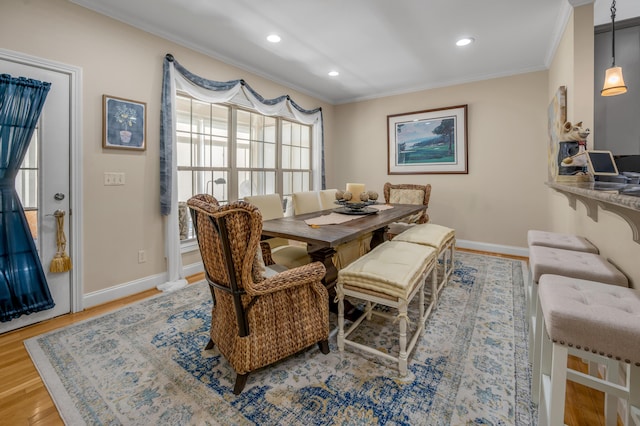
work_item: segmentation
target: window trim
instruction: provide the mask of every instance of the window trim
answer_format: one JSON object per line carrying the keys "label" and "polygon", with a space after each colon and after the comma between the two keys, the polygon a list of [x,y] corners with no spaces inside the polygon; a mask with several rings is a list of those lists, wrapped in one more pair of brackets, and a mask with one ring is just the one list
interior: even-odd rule
{"label": "window trim", "polygon": [[[314,167],[316,163],[321,164],[321,159],[316,159],[316,155],[321,155],[321,149],[316,148],[316,144],[322,144],[315,138],[314,124],[306,124],[296,119],[293,115],[268,115],[241,103],[232,101],[218,103],[200,99],[182,90],[177,90],[175,98],[182,97],[191,101],[205,102],[211,105],[223,105],[229,108],[227,132],[227,167],[183,166],[176,165],[177,178],[180,172],[189,171],[225,172],[227,178],[226,199],[222,203],[227,203],[231,200],[239,199],[238,174],[242,172],[273,172],[275,176],[275,193],[279,193],[284,198],[292,194],[284,194],[284,173],[307,173],[309,177],[308,190],[313,190],[321,183],[316,181]],[[256,168],[252,167],[238,167],[237,163],[238,135],[237,131],[238,125],[238,111],[244,111],[264,117],[270,117],[275,119],[275,133],[276,149],[275,168],[267,167]],[[309,134],[309,147],[299,147],[308,150],[308,168],[303,169],[283,168],[283,125],[284,121],[306,128]],[[180,253],[186,253],[195,251],[199,249],[196,237],[192,236],[180,241]],[[176,139],[179,132],[176,121],[175,135]],[[190,117],[193,117],[193,109],[190,109]],[[189,134],[193,135],[195,133],[190,129]],[[290,142],[289,146],[297,146]],[[248,142],[252,141],[250,134]]]}

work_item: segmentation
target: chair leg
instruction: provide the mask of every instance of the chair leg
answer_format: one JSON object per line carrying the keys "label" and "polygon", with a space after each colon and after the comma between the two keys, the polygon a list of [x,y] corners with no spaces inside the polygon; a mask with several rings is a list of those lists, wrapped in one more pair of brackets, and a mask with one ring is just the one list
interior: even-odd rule
{"label": "chair leg", "polygon": [[[605,412],[605,424],[608,426],[617,426],[617,416],[618,398],[610,393],[605,393],[604,414]],[[605,379],[609,382],[619,384],[620,382],[619,362],[612,359],[607,359],[605,363]],[[595,375],[597,378],[598,374],[597,363],[595,363]]]}
{"label": "chair leg", "polygon": [[632,426],[640,426],[640,366],[631,364],[628,369],[628,375],[627,377],[629,389],[628,413],[625,425]]}
{"label": "chair leg", "polygon": [[326,339],[319,342],[318,343],[319,348],[323,354],[327,354],[330,352],[328,340]]}
{"label": "chair leg", "polygon": [[431,276],[431,300],[432,308],[434,311],[437,307],[439,295],[438,280],[438,276],[437,265],[434,265],[434,267]]}
{"label": "chair leg", "polygon": [[541,305],[539,303],[535,303],[535,321],[529,325],[531,331],[529,334],[529,349],[532,367],[531,383],[531,396],[534,403],[539,403],[539,395],[541,383],[541,364],[546,356],[551,357],[549,350],[545,355],[542,342],[546,337],[544,329],[544,321],[543,321]]}
{"label": "chair leg", "polygon": [[548,412],[549,426],[564,424],[564,414],[566,391],[567,363],[568,353],[567,348],[558,344],[552,344],[552,355],[550,381],[550,386],[549,399],[544,401],[549,403],[548,408]]}
{"label": "chair leg", "polygon": [[399,313],[398,317],[399,319],[399,372],[401,376],[406,376],[408,371],[408,354],[406,349],[407,347],[407,322],[408,302],[405,300],[401,300],[398,307]]}
{"label": "chair leg", "polygon": [[205,348],[205,350],[209,350],[213,348],[214,347],[214,343],[210,337],[208,344],[207,342],[207,344]]}
{"label": "chair leg", "polygon": [[247,382],[248,377],[250,373],[245,373],[247,374],[237,374],[236,379],[236,381],[233,392],[235,395],[239,395],[243,390]]}
{"label": "chair leg", "polygon": [[534,351],[535,331],[535,324],[537,312],[536,310],[538,302],[537,289],[538,284],[532,281],[530,289],[530,296],[527,305],[526,310],[527,320],[529,324],[529,351],[528,353],[530,362],[533,363],[534,355]]}
{"label": "chair leg", "polygon": [[344,351],[344,342],[345,338],[344,331],[344,298],[339,296],[338,299],[338,329],[337,342],[339,351],[342,352]]}
{"label": "chair leg", "polygon": [[428,274],[424,279],[425,280],[421,285],[419,292],[419,312],[420,318],[419,316],[420,326],[420,335],[422,336],[426,327],[424,326],[426,321],[425,308],[425,285],[428,278]]}

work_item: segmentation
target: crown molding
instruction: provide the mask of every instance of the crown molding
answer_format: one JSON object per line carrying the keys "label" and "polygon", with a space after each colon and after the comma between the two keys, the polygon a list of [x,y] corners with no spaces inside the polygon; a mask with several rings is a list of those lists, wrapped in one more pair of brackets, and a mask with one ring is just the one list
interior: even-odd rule
{"label": "crown molding", "polygon": [[568,0],[572,7],[577,8],[575,7],[583,6],[583,5],[595,3],[595,0]]}

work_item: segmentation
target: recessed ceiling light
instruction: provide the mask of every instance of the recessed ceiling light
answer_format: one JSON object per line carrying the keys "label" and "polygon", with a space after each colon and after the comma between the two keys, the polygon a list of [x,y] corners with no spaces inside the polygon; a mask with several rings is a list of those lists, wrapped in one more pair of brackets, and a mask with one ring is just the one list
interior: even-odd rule
{"label": "recessed ceiling light", "polygon": [[276,34],[272,34],[267,37],[268,42],[277,43],[281,41],[281,37]]}
{"label": "recessed ceiling light", "polygon": [[467,38],[463,38],[459,39],[456,43],[457,46],[465,46],[470,44],[474,42],[474,38],[469,37]]}
{"label": "recessed ceiling light", "polygon": [[335,77],[339,75],[339,72],[337,71],[331,71],[327,74],[330,76]]}

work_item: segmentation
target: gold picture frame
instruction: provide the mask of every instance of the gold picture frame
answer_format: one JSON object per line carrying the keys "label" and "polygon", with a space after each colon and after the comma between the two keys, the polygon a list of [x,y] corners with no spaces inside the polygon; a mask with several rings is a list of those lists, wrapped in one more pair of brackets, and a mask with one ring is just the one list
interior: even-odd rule
{"label": "gold picture frame", "polygon": [[467,105],[462,105],[391,115],[387,115],[388,141],[388,174],[468,174],[468,160]]}

